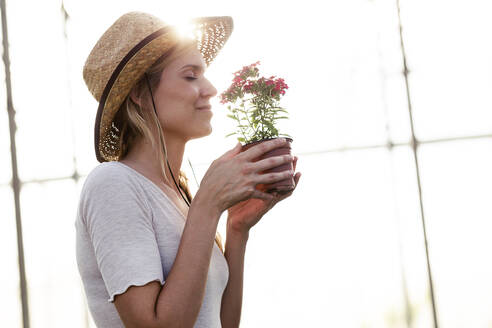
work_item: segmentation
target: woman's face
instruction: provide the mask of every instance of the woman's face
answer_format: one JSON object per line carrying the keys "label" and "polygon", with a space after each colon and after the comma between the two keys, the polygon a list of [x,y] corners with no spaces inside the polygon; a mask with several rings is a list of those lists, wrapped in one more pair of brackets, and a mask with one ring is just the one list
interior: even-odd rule
{"label": "woman's face", "polygon": [[[163,70],[159,84],[154,92],[154,99],[160,122],[165,134],[182,139],[185,141],[209,135],[212,131],[211,123],[212,113],[210,106],[210,98],[217,94],[216,88],[205,78],[204,73],[206,67],[205,62],[201,54],[197,49],[193,49],[173,61]],[[208,109],[204,110],[199,108],[208,106]]]}

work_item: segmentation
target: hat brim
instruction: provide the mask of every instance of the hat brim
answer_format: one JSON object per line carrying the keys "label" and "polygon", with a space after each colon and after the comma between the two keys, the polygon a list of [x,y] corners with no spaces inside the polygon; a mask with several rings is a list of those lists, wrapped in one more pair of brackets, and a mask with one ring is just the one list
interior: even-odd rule
{"label": "hat brim", "polygon": [[[177,44],[176,31],[173,26],[168,26],[158,30],[145,38],[129,51],[114,70],[102,93],[97,112],[94,133],[94,142],[96,157],[99,162],[119,160],[120,152],[119,148],[121,132],[112,122],[119,108],[129,93],[131,89],[142,76],[149,67],[167,51]],[[207,66],[211,63],[228,39],[233,30],[233,22],[231,17],[206,17],[196,18],[192,21],[198,34],[198,49],[202,54]]]}

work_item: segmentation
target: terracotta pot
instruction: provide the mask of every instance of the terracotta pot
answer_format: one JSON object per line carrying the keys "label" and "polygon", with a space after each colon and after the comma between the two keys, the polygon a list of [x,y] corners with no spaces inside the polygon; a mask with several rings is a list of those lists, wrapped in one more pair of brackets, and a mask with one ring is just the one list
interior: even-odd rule
{"label": "terracotta pot", "polygon": [[[295,185],[294,177],[292,177],[270,184],[257,184],[255,189],[265,192],[272,193],[276,191],[281,194],[287,193],[293,190]],[[276,148],[270,151],[265,153],[259,157],[253,160],[253,162],[272,157],[283,155],[291,154],[291,147],[290,145],[293,141],[293,139],[287,137],[285,138],[290,142],[286,145],[288,146]],[[275,172],[280,172],[288,170],[293,170],[293,166],[292,162],[288,162],[279,166],[260,172],[260,174]],[[249,143],[242,146],[241,152],[245,151],[250,148],[260,143],[273,139],[278,139],[276,138],[269,138]]]}

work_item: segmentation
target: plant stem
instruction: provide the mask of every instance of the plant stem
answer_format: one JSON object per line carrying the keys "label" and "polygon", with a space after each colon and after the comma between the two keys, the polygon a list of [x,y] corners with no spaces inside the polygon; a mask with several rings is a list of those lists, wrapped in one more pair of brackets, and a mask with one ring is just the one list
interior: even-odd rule
{"label": "plant stem", "polygon": [[[240,120],[239,115],[236,116],[236,112],[233,112],[234,116],[237,117],[237,119],[239,123],[240,126],[241,124],[241,118]],[[239,127],[240,131],[243,136],[246,141],[247,139],[243,131],[243,128],[241,127]]]}
{"label": "plant stem", "polygon": [[[249,119],[248,113],[249,111],[249,107],[246,111],[246,114],[245,115],[248,121],[250,127],[253,129],[254,133],[253,135],[256,135],[256,130]],[[242,106],[244,109],[244,103],[243,101],[243,106]]]}

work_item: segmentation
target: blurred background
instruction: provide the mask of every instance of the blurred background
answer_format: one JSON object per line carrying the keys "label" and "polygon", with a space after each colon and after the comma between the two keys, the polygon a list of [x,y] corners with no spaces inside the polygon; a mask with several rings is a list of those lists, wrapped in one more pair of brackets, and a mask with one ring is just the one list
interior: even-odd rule
{"label": "blurred background", "polygon": [[[294,195],[277,205],[251,231],[245,261],[244,294],[241,327],[492,327],[492,96],[491,1],[400,0],[260,1],[198,1],[2,0],[3,51],[8,49],[10,64],[2,62],[0,77],[0,279],[3,285],[0,301],[2,327],[95,327],[89,314],[75,259],[75,218],[79,194],[88,173],[98,164],[93,150],[93,131],[97,105],[82,80],[82,68],[87,55],[103,32],[123,13],[135,10],[149,12],[172,24],[193,17],[231,15],[235,24],[233,35],[205,74],[221,93],[230,85],[235,70],[259,60],[260,74],[282,76],[290,87],[282,103],[291,118],[281,122],[280,131],[293,136],[292,150],[299,158],[297,168],[303,174]],[[225,134],[233,131],[233,123],[217,96],[213,101],[212,135],[188,143],[182,168],[190,178],[193,195],[211,162],[238,142]],[[225,237],[225,217],[219,223],[219,232]]]}

